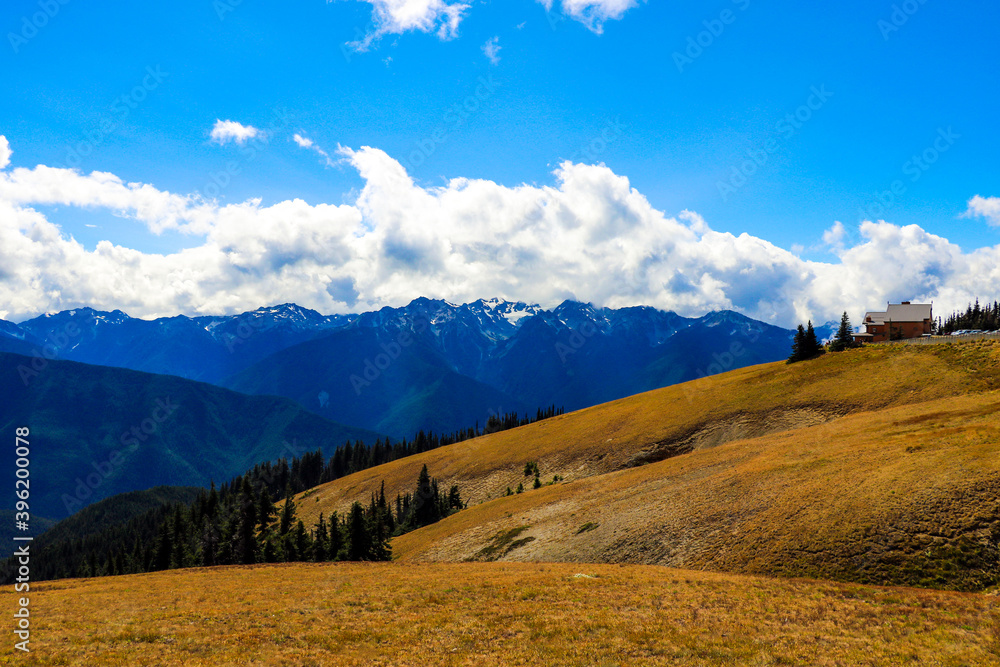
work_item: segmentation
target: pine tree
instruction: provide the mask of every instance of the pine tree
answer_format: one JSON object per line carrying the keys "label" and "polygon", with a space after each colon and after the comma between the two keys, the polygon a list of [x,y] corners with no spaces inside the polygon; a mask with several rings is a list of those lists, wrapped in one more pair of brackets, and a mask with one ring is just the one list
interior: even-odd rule
{"label": "pine tree", "polygon": [[239,564],[252,564],[257,562],[259,550],[256,531],[258,523],[256,499],[249,481],[244,477],[237,501],[237,512],[235,516],[235,528],[233,536],[233,557]]}
{"label": "pine tree", "polygon": [[163,522],[160,526],[152,569],[156,571],[169,569],[173,551],[173,540],[170,531],[169,522]]}
{"label": "pine tree", "polygon": [[329,535],[328,560],[338,560],[343,543],[341,532],[341,528],[338,515],[335,511],[330,517],[329,528]]}
{"label": "pine tree", "polygon": [[290,481],[286,487],[285,496],[286,500],[282,510],[279,526],[279,535],[283,537],[289,533],[293,527],[296,513],[295,511],[294,494],[292,490]]}
{"label": "pine tree", "polygon": [[323,513],[321,513],[316,527],[313,548],[313,560],[317,562],[325,562],[328,558],[327,552],[328,546],[328,537],[327,528]]}
{"label": "pine tree", "polygon": [[200,564],[203,566],[212,566],[216,564],[216,553],[218,546],[218,533],[211,519],[206,515],[202,521],[202,527],[199,545],[200,555]]}
{"label": "pine tree", "polygon": [[356,501],[352,506],[348,523],[348,534],[349,538],[348,551],[348,561],[360,561],[369,560],[369,555],[371,551],[371,540],[363,507]]}
{"label": "pine tree", "polygon": [[853,331],[848,314],[844,311],[838,331],[834,340],[830,346],[830,351],[839,352],[854,347]]}
{"label": "pine tree", "polygon": [[418,478],[417,488],[414,495],[414,505],[412,523],[414,527],[420,527],[432,524],[440,519],[439,502],[435,487],[436,483],[430,478],[426,464],[422,468]]}
{"label": "pine tree", "polygon": [[805,359],[806,343],[806,332],[804,327],[800,324],[793,340],[792,352],[787,361],[787,363],[795,363]]}
{"label": "pine tree", "polygon": [[266,532],[271,523],[276,517],[276,508],[266,487],[261,489],[257,510],[259,527],[261,532]]}
{"label": "pine tree", "polygon": [[310,559],[312,546],[312,542],[302,520],[298,520],[296,526],[294,533],[295,537],[295,544],[297,556],[297,560],[304,561]]}
{"label": "pine tree", "polygon": [[811,320],[809,320],[807,325],[805,337],[805,350],[807,354],[807,358],[814,358],[825,353],[825,349],[819,342]]}
{"label": "pine tree", "polygon": [[264,543],[262,557],[264,563],[274,563],[279,562],[279,554],[274,542],[274,535],[269,532],[266,536]]}

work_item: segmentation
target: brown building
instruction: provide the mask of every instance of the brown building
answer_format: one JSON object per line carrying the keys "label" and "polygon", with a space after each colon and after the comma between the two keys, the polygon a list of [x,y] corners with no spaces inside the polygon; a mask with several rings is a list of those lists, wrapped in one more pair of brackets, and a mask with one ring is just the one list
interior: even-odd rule
{"label": "brown building", "polygon": [[889,304],[885,312],[867,312],[863,324],[865,332],[854,334],[854,342],[871,343],[902,339],[915,338],[932,334],[933,318],[932,304],[913,304],[907,300],[899,304]]}

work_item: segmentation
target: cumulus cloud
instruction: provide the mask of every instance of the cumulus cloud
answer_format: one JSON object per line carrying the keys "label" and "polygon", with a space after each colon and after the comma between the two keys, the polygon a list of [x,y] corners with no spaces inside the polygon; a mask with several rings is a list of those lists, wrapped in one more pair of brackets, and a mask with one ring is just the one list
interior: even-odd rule
{"label": "cumulus cloud", "polygon": [[489,40],[481,47],[484,54],[493,65],[499,64],[500,60],[499,53],[502,47],[499,46],[499,37],[495,36]]}
{"label": "cumulus cloud", "polygon": [[10,158],[12,154],[8,141],[4,135],[0,135],[0,170],[5,169],[10,163]]}
{"label": "cumulus cloud", "polygon": [[412,31],[435,33],[441,40],[449,40],[457,36],[459,25],[470,5],[462,2],[447,2],[443,0],[362,0],[373,6],[372,15],[373,29],[360,40],[348,44],[357,51],[366,51],[385,34],[401,34]]}
{"label": "cumulus cloud", "polygon": [[[582,23],[595,33],[599,34],[603,33],[603,26],[606,21],[613,20],[620,20],[628,10],[638,5],[637,0],[561,0],[562,12],[569,17]],[[551,11],[555,0],[537,0],[545,6],[547,11]]]}
{"label": "cumulus cloud", "polygon": [[[488,180],[457,178],[435,188],[418,185],[399,162],[375,147],[341,148],[334,157],[355,168],[365,183],[352,204],[311,204],[295,199],[264,207],[259,199],[225,205],[122,180],[111,174],[44,167],[0,171],[0,311],[15,321],[45,312],[89,305],[101,309],[120,308],[135,316],[240,312],[268,304],[293,301],[322,312],[355,312],[406,303],[419,295],[461,302],[493,295],[554,306],[567,297],[615,307],[644,304],[692,315],[726,307],[783,326],[837,319],[844,309],[857,316],[892,299],[934,300],[939,312],[993,295],[1000,280],[1000,246],[965,252],[958,246],[918,227],[869,220],[853,231],[836,224],[825,234],[826,242],[844,244],[834,262],[807,261],[761,238],[718,231],[694,211],[682,211],[674,217],[654,208],[628,179],[603,166],[561,162],[549,184],[505,186]],[[38,209],[51,203],[132,218],[153,233],[171,228],[188,233],[189,247],[170,254],[146,253],[104,240],[89,250]],[[295,143],[311,151],[316,145],[300,133]]]}
{"label": "cumulus cloud", "polygon": [[262,136],[262,132],[253,126],[247,126],[235,121],[218,119],[210,132],[210,137],[213,142],[224,145],[230,142],[234,142],[238,144],[244,144],[249,140]]}
{"label": "cumulus cloud", "polygon": [[984,197],[977,195],[968,201],[968,208],[964,215],[967,217],[985,217],[990,225],[995,226],[1000,226],[1000,197]]}

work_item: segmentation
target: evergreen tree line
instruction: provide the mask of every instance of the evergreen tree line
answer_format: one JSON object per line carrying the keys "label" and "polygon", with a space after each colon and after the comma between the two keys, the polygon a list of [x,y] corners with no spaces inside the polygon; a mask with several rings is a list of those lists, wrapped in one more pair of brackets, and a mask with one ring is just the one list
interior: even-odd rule
{"label": "evergreen tree line", "polygon": [[840,352],[857,346],[853,336],[854,332],[848,314],[844,311],[837,333],[827,347],[819,342],[811,320],[806,327],[800,324],[793,339],[792,351],[786,363],[794,363],[815,358],[823,354],[828,350],[832,352]]}
{"label": "evergreen tree line", "polygon": [[[80,537],[46,544],[43,535],[35,542],[39,557],[32,560],[32,576],[36,580],[144,572],[174,567],[251,562],[257,562],[250,534],[252,505],[259,530],[275,499],[286,498],[353,473],[444,446],[564,414],[564,408],[539,408],[534,418],[514,412],[490,416],[484,430],[477,425],[448,434],[419,431],[412,440],[379,439],[370,447],[359,441],[343,443],[327,460],[320,449],[292,458],[258,464],[244,475],[202,493],[192,506],[172,505],[155,508],[126,522],[113,525]],[[273,534],[258,532],[260,558],[265,562],[314,559],[315,553],[351,560],[375,560],[382,557],[385,540],[398,530],[426,525],[422,509],[411,519],[408,513],[423,505],[422,497],[435,498],[436,515],[443,516],[457,507],[458,489],[453,489],[441,501],[436,484],[398,498],[396,516],[362,507],[362,514],[374,538],[361,540],[361,520],[353,510],[348,517],[330,517],[308,530],[289,520]],[[0,581],[10,582],[17,565],[10,559],[0,565]],[[372,546],[344,551],[341,546],[355,544],[344,538],[345,532]],[[344,521],[353,521],[353,529]]]}
{"label": "evergreen tree line", "polygon": [[977,298],[974,304],[969,304],[965,312],[957,311],[944,320],[938,319],[937,332],[941,334],[949,334],[955,331],[964,330],[972,330],[993,331],[1000,330],[1000,302],[994,301],[992,305],[988,303],[982,306]]}
{"label": "evergreen tree line", "polygon": [[[198,566],[287,562],[382,561],[391,559],[390,538],[435,522],[464,507],[458,487],[453,485],[446,495],[440,492],[437,480],[431,478],[425,464],[413,492],[397,495],[394,508],[387,501],[383,485],[366,506],[356,501],[345,516],[322,514],[310,529],[297,515],[298,508],[290,485],[286,488],[284,504],[278,509],[264,481],[249,473],[217,489],[214,484],[188,506],[178,504],[156,508],[126,523],[79,539],[63,541],[46,547],[32,562],[33,580],[130,574]],[[16,565],[12,559],[5,564],[5,580],[12,578]]]}
{"label": "evergreen tree line", "polygon": [[363,441],[348,442],[338,447],[328,460],[323,459],[322,450],[306,453],[290,462],[283,458],[275,462],[265,462],[254,467],[250,472],[255,481],[262,480],[273,497],[279,496],[289,484],[295,494],[342,477],[403,458],[495,432],[511,429],[563,414],[565,408],[552,406],[539,409],[533,419],[526,414],[521,418],[516,412],[490,416],[484,429],[480,428],[478,422],[475,426],[448,434],[419,431],[412,440],[403,439],[395,443],[387,439],[379,439],[371,446],[366,446]]}
{"label": "evergreen tree line", "polygon": [[819,342],[812,323],[810,319],[806,328],[799,324],[795,335],[793,339],[792,351],[786,363],[794,363],[814,358],[824,353],[825,349]]}
{"label": "evergreen tree line", "polygon": [[561,407],[557,409],[554,404],[549,407],[544,409],[540,408],[537,410],[536,415],[533,419],[529,417],[527,413],[523,417],[519,417],[516,411],[503,414],[504,415],[491,415],[487,422],[485,433],[491,433],[510,429],[564,414],[564,408]]}

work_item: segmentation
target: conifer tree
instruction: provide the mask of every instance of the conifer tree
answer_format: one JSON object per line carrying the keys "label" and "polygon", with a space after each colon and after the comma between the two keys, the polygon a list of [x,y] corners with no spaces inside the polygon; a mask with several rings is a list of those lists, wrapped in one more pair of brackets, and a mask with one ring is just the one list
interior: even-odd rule
{"label": "conifer tree", "polygon": [[294,494],[292,490],[290,482],[286,487],[285,496],[285,503],[282,510],[279,526],[279,535],[283,537],[293,529],[296,512],[295,511]]}
{"label": "conifer tree", "polygon": [[841,322],[834,340],[830,346],[830,351],[839,352],[854,347],[853,331],[848,314],[845,310],[842,316]]}
{"label": "conifer tree", "polygon": [[302,520],[298,520],[294,531],[297,560],[303,561],[310,560],[312,544],[308,533]]}
{"label": "conifer tree", "polygon": [[313,560],[317,562],[323,562],[327,560],[328,538],[327,528],[323,513],[321,513],[315,530],[315,535],[313,543]]}
{"label": "conifer tree", "polygon": [[807,354],[807,358],[813,358],[825,353],[825,349],[819,342],[811,320],[809,320],[807,325],[805,337],[805,349]]}
{"label": "conifer tree", "polygon": [[360,503],[355,502],[352,506],[348,522],[348,533],[349,537],[348,552],[348,561],[360,561],[369,560],[369,555],[371,551],[371,541],[366,520],[364,514],[364,510]]}
{"label": "conifer tree", "polygon": [[261,489],[258,504],[258,509],[257,509],[259,528],[261,532],[267,531],[271,523],[276,517],[276,508],[266,487]]}
{"label": "conifer tree", "polygon": [[440,519],[438,496],[435,487],[436,483],[430,478],[426,464],[422,468],[418,478],[417,486],[414,497],[413,519],[412,523],[414,527],[420,527],[432,524]]}
{"label": "conifer tree", "polygon": [[330,561],[339,559],[340,552],[343,546],[343,542],[341,532],[341,528],[338,515],[335,511],[330,517],[329,526],[329,538],[328,557]]}
{"label": "conifer tree", "polygon": [[238,499],[233,549],[233,556],[240,564],[252,564],[257,562],[258,552],[258,545],[256,531],[258,523],[256,499],[252,488],[248,480],[244,477]]}
{"label": "conifer tree", "polygon": [[170,567],[173,550],[173,541],[170,529],[169,522],[164,522],[160,526],[155,552],[154,561],[151,568],[155,571],[165,570]]}
{"label": "conifer tree", "polygon": [[266,536],[264,543],[262,557],[264,563],[275,563],[280,561],[278,551],[275,545],[273,534],[269,532]]}
{"label": "conifer tree", "polygon": [[792,352],[787,361],[787,363],[793,363],[801,361],[805,359],[806,341],[806,332],[804,327],[800,324],[793,340]]}

